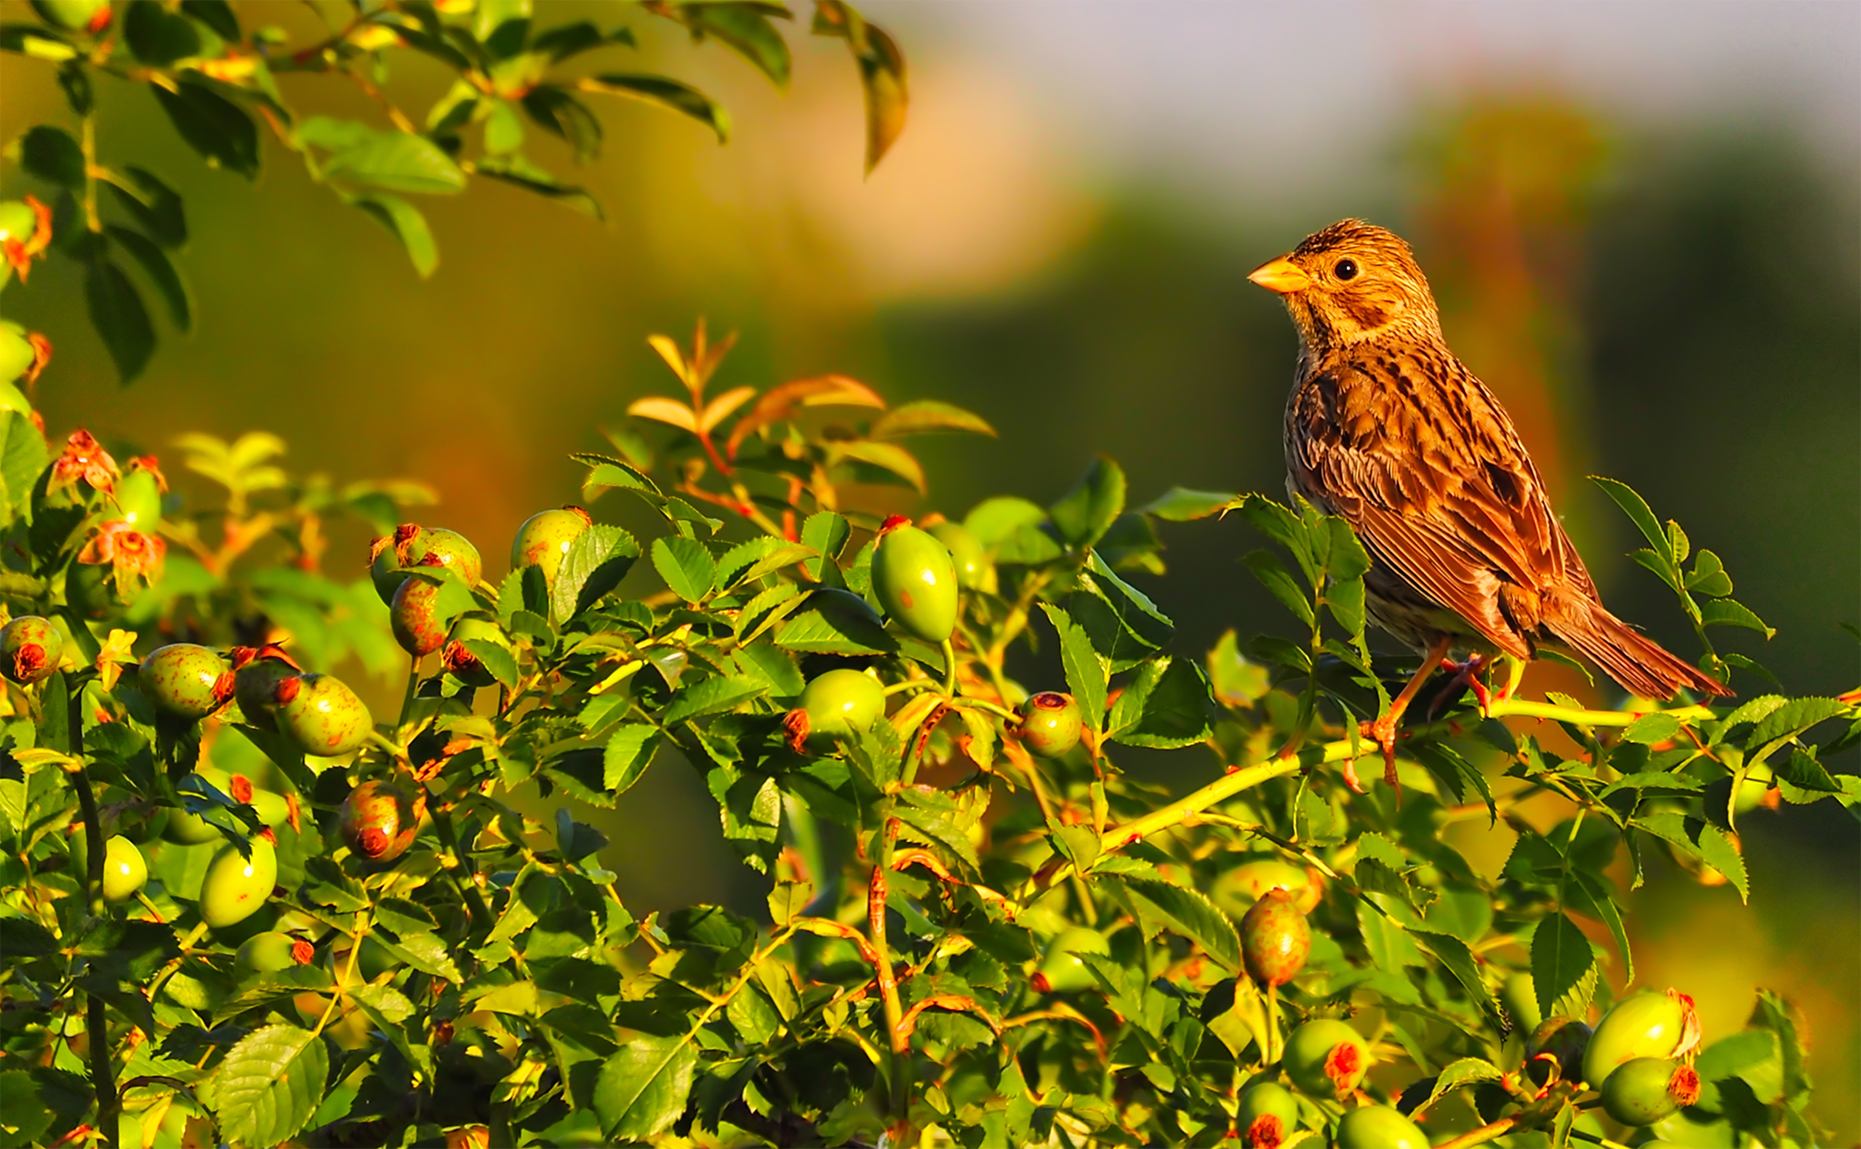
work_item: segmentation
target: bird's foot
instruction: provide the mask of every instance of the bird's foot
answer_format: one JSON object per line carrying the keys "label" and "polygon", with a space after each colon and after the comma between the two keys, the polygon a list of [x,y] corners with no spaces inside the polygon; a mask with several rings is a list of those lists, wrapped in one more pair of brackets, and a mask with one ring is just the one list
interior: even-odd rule
{"label": "bird's foot", "polygon": [[1446,705],[1459,698],[1463,691],[1470,689],[1474,692],[1480,713],[1484,716],[1490,709],[1493,697],[1481,676],[1491,664],[1491,659],[1487,656],[1475,653],[1470,655],[1464,662],[1442,661],[1442,668],[1454,671],[1456,675],[1436,696],[1429,709],[1429,720],[1433,720]]}
{"label": "bird's foot", "polygon": [[[1371,721],[1360,723],[1361,734],[1377,744],[1381,751],[1385,762],[1385,781],[1395,790],[1398,806],[1401,798],[1401,789],[1395,762],[1395,743],[1398,714],[1390,713]],[[1358,794],[1366,792],[1351,767],[1347,766],[1345,780]]]}

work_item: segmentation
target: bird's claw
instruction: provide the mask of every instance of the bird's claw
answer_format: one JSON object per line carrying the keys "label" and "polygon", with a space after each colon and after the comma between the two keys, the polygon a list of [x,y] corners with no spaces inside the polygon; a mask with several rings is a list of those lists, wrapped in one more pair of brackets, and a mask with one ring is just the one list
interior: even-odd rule
{"label": "bird's claw", "polygon": [[1454,671],[1455,675],[1435,697],[1429,709],[1429,720],[1433,720],[1448,703],[1459,697],[1463,690],[1470,688],[1475,695],[1481,715],[1485,716],[1491,710],[1492,694],[1481,677],[1492,661],[1487,656],[1476,653],[1471,655],[1463,662],[1442,661],[1442,668]]}

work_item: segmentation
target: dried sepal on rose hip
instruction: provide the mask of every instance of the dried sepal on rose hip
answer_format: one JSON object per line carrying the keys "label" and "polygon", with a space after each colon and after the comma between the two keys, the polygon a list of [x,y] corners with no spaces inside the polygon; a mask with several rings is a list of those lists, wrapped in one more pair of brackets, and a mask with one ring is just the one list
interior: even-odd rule
{"label": "dried sepal on rose hip", "polygon": [[344,800],[338,814],[338,829],[343,840],[356,855],[370,862],[387,862],[398,858],[413,843],[425,805],[425,793],[411,799],[406,791],[393,783],[371,780],[356,787]]}
{"label": "dried sepal on rose hip", "polygon": [[1018,709],[1019,718],[1014,733],[1031,754],[1044,758],[1057,758],[1072,750],[1079,743],[1084,727],[1081,711],[1071,695],[1058,692],[1041,692],[1028,697]]}
{"label": "dried sepal on rose hip", "polygon": [[18,685],[32,685],[43,681],[57,670],[63,656],[64,640],[55,625],[45,617],[22,615],[11,620],[0,632],[0,674]]}

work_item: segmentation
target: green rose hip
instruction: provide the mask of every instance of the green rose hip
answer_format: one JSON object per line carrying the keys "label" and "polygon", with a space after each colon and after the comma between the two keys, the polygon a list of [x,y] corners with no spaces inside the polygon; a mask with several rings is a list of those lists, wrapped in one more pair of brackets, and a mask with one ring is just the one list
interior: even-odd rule
{"label": "green rose hip", "polygon": [[15,618],[0,630],[0,674],[16,684],[27,685],[38,683],[51,676],[58,668],[63,652],[63,638],[55,626],[43,617],[27,615]]}
{"label": "green rose hip", "polygon": [[1692,1051],[1700,1041],[1700,1029],[1692,998],[1669,988],[1666,993],[1644,992],[1623,999],[1608,1011],[1594,1029],[1582,1061],[1583,1080],[1595,1088],[1607,1080],[1616,1066],[1637,1058],[1679,1058]]}
{"label": "green rose hip", "polygon": [[[146,860],[135,844],[122,835],[113,835],[106,840],[101,892],[108,902],[121,902],[130,899],[146,885],[148,874]],[[83,825],[78,825],[68,841],[68,847],[79,876],[88,875],[88,836]]]}
{"label": "green rose hip", "polygon": [[1071,695],[1057,692],[1043,692],[1028,697],[1019,708],[1020,720],[1017,735],[1030,753],[1043,758],[1057,758],[1070,751],[1079,742],[1083,729],[1083,720],[1079,707]]}
{"label": "green rose hip", "polygon": [[109,16],[109,0],[32,0],[32,7],[48,24],[66,31],[89,31],[95,33],[107,24]]}
{"label": "green rose hip", "polygon": [[927,642],[942,643],[953,633],[958,607],[958,589],[955,566],[949,551],[936,539],[901,516],[894,516],[882,526],[872,560],[872,587],[887,616],[908,633]]}
{"label": "green rose hip", "polygon": [[138,668],[138,683],[142,692],[158,710],[188,721],[197,721],[220,707],[233,695],[235,680],[222,656],[207,647],[185,643],[174,643],[157,648],[143,659]]}
{"label": "green rose hip", "polygon": [[540,512],[524,522],[513,540],[510,560],[513,571],[534,565],[542,571],[546,582],[553,582],[557,570],[576,538],[592,524],[592,518],[581,507],[567,506],[562,508]]}
{"label": "green rose hip", "polygon": [[1078,955],[1083,954],[1109,955],[1110,949],[1106,938],[1096,930],[1078,927],[1065,930],[1056,936],[1050,944],[1046,956],[1031,980],[1032,987],[1039,993],[1064,992],[1096,988],[1100,984]]}
{"label": "green rose hip", "polygon": [[372,717],[367,707],[347,685],[333,677],[313,673],[281,679],[273,691],[274,714],[279,728],[305,754],[327,757],[350,753],[360,748],[373,728]]}
{"label": "green rose hip", "polygon": [[235,844],[229,843],[217,853],[209,864],[201,889],[199,905],[202,920],[211,928],[218,929],[235,925],[259,910],[270,898],[277,879],[277,863],[274,845],[262,835],[248,840],[249,856],[243,854]]}
{"label": "green rose hip", "polygon": [[885,710],[884,688],[870,675],[846,667],[824,672],[808,683],[801,696],[799,705],[786,721],[792,742],[809,741],[819,744],[830,742],[833,738],[853,736],[869,730]]}
{"label": "green rose hip", "polygon": [[1328,1100],[1348,1097],[1361,1082],[1370,1062],[1368,1046],[1362,1036],[1341,1020],[1321,1018],[1306,1022],[1288,1036],[1282,1065],[1295,1086],[1310,1097]]}
{"label": "green rose hip", "polygon": [[1304,966],[1310,953],[1311,931],[1305,917],[1297,908],[1295,896],[1285,889],[1274,889],[1256,903],[1241,920],[1240,929],[1244,965],[1249,975],[1263,987],[1275,987],[1290,981]]}
{"label": "green rose hip", "polygon": [[1299,1126],[1299,1107],[1294,1095],[1276,1082],[1263,1080],[1247,1088],[1239,1098],[1234,1125],[1247,1149],[1277,1149]]}
{"label": "green rose hip", "polygon": [[1699,1100],[1700,1078],[1692,1066],[1657,1057],[1642,1057],[1629,1060],[1616,1067],[1600,1089],[1603,1108],[1616,1121],[1629,1126],[1652,1125]]}
{"label": "green rose hip", "polygon": [[240,946],[234,957],[235,968],[243,974],[282,972],[311,962],[314,958],[314,949],[309,942],[296,939],[287,934],[274,931],[266,931],[254,935]]}
{"label": "green rose hip", "polygon": [[1334,1149],[1428,1149],[1430,1143],[1418,1127],[1408,1118],[1389,1106],[1369,1105],[1349,1110],[1341,1117],[1333,1144]]}
{"label": "green rose hip", "polygon": [[948,549],[952,559],[959,587],[965,590],[993,590],[994,568],[987,555],[975,537],[961,524],[946,520],[929,527],[926,532]]}

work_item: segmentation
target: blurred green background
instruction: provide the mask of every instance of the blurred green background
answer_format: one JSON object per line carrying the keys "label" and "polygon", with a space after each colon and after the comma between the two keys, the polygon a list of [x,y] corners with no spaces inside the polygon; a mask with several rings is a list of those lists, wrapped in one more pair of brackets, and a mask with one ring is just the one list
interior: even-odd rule
{"label": "blurred green background", "polygon": [[[1684,652],[1694,641],[1663,587],[1627,559],[1632,529],[1582,477],[1597,472],[1627,481],[1726,561],[1741,599],[1780,631],[1771,643],[1744,631],[1726,643],[1775,669],[1791,692],[1833,693],[1856,685],[1861,594],[1861,79],[1861,8],[1848,4],[1556,5],[869,4],[868,14],[898,37],[911,65],[911,122],[872,178],[861,179],[861,97],[841,44],[797,36],[794,87],[782,95],[739,59],[619,5],[546,0],[538,21],[632,18],[645,66],[686,78],[728,105],[737,136],[721,149],[704,128],[642,105],[605,105],[606,156],[574,174],[608,209],[604,224],[485,180],[459,198],[422,200],[442,249],[439,273],[422,283],[388,233],[314,184],[274,145],[258,185],[202,168],[139,86],[102,86],[102,155],[153,169],[185,195],[194,239],[183,260],[200,318],[191,340],[167,333],[146,377],[123,391],[86,320],[76,266],[54,259],[5,296],[5,311],[57,345],[39,397],[54,435],[84,424],[113,446],[162,452],[182,430],[280,432],[299,471],[429,480],[444,498],[424,521],[465,531],[501,574],[504,540],[529,512],[577,498],[571,450],[595,448],[632,399],[676,386],[643,341],[653,331],[686,337],[695,316],[743,336],[718,386],[844,371],[895,399],[933,395],[977,409],[1001,437],[930,444],[931,508],[955,514],[994,492],[1051,500],[1100,452],[1124,464],[1139,502],[1172,486],[1280,491],[1279,415],[1296,353],[1291,324],[1245,272],[1337,217],[1361,215],[1407,234],[1440,295],[1449,342],[1511,407],[1613,608]],[[1822,1119],[1850,1144],[1861,1129],[1861,840],[1854,818],[1828,803],[1741,821],[1755,905],[1663,868],[1631,900],[1647,981],[1697,995],[1709,1034],[1741,1026],[1759,984],[1793,997],[1808,1015]],[[701,785],[667,761],[623,800],[606,858],[638,907],[755,898],[757,881],[728,854]],[[1142,581],[1181,625],[1180,650],[1286,624],[1235,561],[1258,543],[1236,522],[1174,530],[1168,578]],[[3,137],[68,117],[47,68],[9,56],[0,77]],[[284,78],[299,106],[378,120],[363,94],[325,77]],[[442,90],[442,76],[409,57],[391,84],[400,105],[422,111]],[[1180,791],[1206,778],[1212,760],[1193,750],[1138,764]],[[314,27],[307,7],[246,1],[242,20]],[[360,528],[335,535],[331,566],[366,558]],[[1468,850],[1498,868],[1511,841],[1503,827]],[[532,151],[566,172],[568,150],[546,139]],[[11,164],[0,175],[6,197],[34,190]],[[1533,688],[1588,689],[1574,676],[1543,675]]]}

